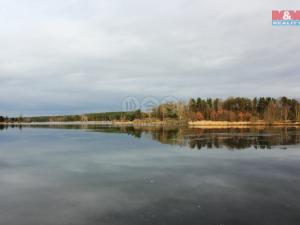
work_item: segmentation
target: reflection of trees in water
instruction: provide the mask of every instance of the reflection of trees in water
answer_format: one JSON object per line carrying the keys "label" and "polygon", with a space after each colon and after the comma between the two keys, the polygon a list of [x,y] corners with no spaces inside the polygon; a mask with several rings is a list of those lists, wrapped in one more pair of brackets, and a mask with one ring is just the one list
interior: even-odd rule
{"label": "reflection of trees in water", "polygon": [[3,129],[7,130],[9,127],[14,128],[19,128],[21,131],[23,126],[18,124],[14,125],[16,124],[9,125],[5,124],[0,124],[0,130],[5,130]]}
{"label": "reflection of trees in water", "polygon": [[161,143],[166,144],[174,144],[181,145],[183,144],[182,139],[179,134],[179,129],[168,129],[162,128],[157,131],[152,131],[151,134],[153,140],[157,140]]}
{"label": "reflection of trees in water", "polygon": [[[163,144],[167,144],[184,146],[188,146],[192,149],[214,149],[219,148],[240,149],[244,149],[252,147],[256,149],[270,149],[275,146],[280,146],[298,144],[300,143],[300,129],[289,127],[244,128],[240,129],[239,128],[217,129],[207,129],[180,127],[145,127],[137,126],[139,127],[128,126],[118,127],[114,126],[92,125],[83,124],[85,125],[42,125],[31,126],[29,127],[64,129],[82,129],[94,132],[115,133],[125,133],[134,137],[139,138],[143,137],[146,138],[148,137]],[[22,126],[18,125],[8,126],[0,123],[0,130],[7,129],[11,127],[22,129]]]}
{"label": "reflection of trees in water", "polygon": [[294,128],[274,128],[268,127],[270,128],[256,129],[258,128],[236,129],[199,129],[177,128],[160,128],[150,129],[144,128],[139,130],[144,133],[151,133],[151,138],[165,144],[169,144],[186,145],[193,149],[204,149],[202,148],[211,149],[216,148],[243,149],[254,147],[256,149],[270,149],[275,146],[288,145],[296,144],[300,143],[300,133],[298,129]]}
{"label": "reflection of trees in water", "polygon": [[221,137],[215,137],[211,138],[208,138],[200,140],[196,139],[190,139],[189,142],[189,146],[192,148],[196,148],[200,149],[205,148],[211,149],[212,148],[218,148],[227,147],[231,149],[241,149],[248,148],[252,146],[251,140],[246,139],[238,137],[223,138]]}
{"label": "reflection of trees in water", "polygon": [[246,128],[241,129],[237,128],[219,129],[197,129],[166,127],[124,127],[120,129],[124,132],[140,138],[145,134],[149,134],[152,139],[164,144],[188,146],[192,149],[202,149],[204,148],[209,149],[218,148],[241,149],[251,148],[252,147],[256,149],[270,149],[275,146],[288,145],[296,144],[300,143],[300,130],[295,128],[276,128],[272,127],[262,128]]}

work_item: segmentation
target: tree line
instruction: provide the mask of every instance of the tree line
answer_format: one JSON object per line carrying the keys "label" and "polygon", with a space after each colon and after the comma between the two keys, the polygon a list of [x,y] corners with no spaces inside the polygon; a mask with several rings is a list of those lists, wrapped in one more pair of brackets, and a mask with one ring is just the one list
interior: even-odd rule
{"label": "tree line", "polygon": [[89,121],[119,121],[123,120],[130,121],[143,118],[142,114],[144,114],[139,110],[135,110],[137,111],[127,112],[109,112],[91,113],[79,115],[73,115],[51,116],[46,116],[24,117],[21,116],[17,117],[11,117],[11,118],[0,116],[0,123],[17,123],[24,122],[22,123],[39,122],[75,122],[80,121],[84,122]]}
{"label": "tree line", "polygon": [[22,117],[14,118],[10,118],[6,116],[4,117],[5,116],[0,116],[0,123],[11,123],[22,122]]}
{"label": "tree line", "polygon": [[178,102],[167,102],[154,107],[148,112],[143,112],[139,110],[128,112],[111,112],[93,113],[78,115],[52,116],[30,117],[21,117],[11,118],[0,116],[0,123],[7,122],[13,123],[16,122],[49,122],[98,121],[122,121],[145,120],[147,119],[165,121],[165,120],[194,121],[208,120],[215,121],[257,121],[262,120],[271,123],[275,121],[285,121],[300,122],[300,104],[297,99],[282,97],[278,98],[266,97],[253,98],[253,99],[242,97],[230,97],[226,99],[214,98],[208,98],[204,99],[199,97],[200,98],[192,98],[187,102],[180,101]]}
{"label": "tree line", "polygon": [[173,118],[190,120],[194,121],[199,120],[226,121],[254,121],[263,120],[267,122],[282,121],[300,121],[300,104],[298,100],[285,97],[277,98],[267,97],[253,98],[253,99],[241,97],[230,97],[224,100],[217,98],[214,99],[210,98],[205,99],[199,98],[191,98],[187,104],[180,102],[175,104],[173,103],[162,104],[153,110],[152,114],[160,118]]}

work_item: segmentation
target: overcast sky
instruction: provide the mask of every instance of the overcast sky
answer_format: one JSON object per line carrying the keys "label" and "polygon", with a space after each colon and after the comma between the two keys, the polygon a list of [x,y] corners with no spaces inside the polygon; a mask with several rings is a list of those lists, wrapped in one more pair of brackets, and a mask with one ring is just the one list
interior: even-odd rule
{"label": "overcast sky", "polygon": [[121,110],[122,100],[128,96],[134,96],[140,99],[147,96],[174,96],[180,99],[195,97],[262,96],[281,96],[300,97],[300,27],[271,27],[271,10],[276,9],[300,9],[300,0],[287,0],[283,1],[259,0],[244,1],[234,0],[86,0],[0,0],[0,115],[32,115],[77,113]]}

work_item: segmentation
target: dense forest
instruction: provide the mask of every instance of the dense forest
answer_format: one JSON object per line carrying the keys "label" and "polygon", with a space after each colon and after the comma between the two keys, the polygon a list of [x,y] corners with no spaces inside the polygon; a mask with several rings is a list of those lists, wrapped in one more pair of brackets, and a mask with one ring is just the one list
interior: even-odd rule
{"label": "dense forest", "polygon": [[138,110],[130,112],[114,112],[94,113],[78,115],[54,116],[28,117],[24,117],[11,118],[0,116],[0,123],[7,122],[11,123],[26,122],[53,122],[94,121],[127,121],[151,119],[163,121],[168,120],[191,121],[211,120],[212,121],[260,121],[262,120],[271,123],[277,121],[281,121],[300,122],[300,104],[298,100],[285,97],[277,98],[267,97],[253,98],[253,99],[241,97],[231,97],[224,100],[217,98],[214,99],[210,98],[205,99],[199,98],[192,98],[187,102],[170,102],[158,105],[148,112],[142,112]]}
{"label": "dense forest", "polygon": [[229,98],[223,101],[220,99],[207,99],[205,100],[200,98],[194,99],[190,99],[188,106],[188,111],[192,114],[188,117],[193,120],[202,120],[225,121],[252,121],[263,120],[268,122],[281,121],[300,121],[300,106],[299,102],[295,99],[290,99],[286,97],[282,97],[278,99],[273,98],[269,97],[263,97],[251,99],[247,98],[235,97],[237,98]]}
{"label": "dense forest", "polygon": [[197,121],[205,120],[218,121],[257,121],[262,120],[271,123],[275,121],[291,121],[293,122],[300,121],[300,103],[295,99],[290,99],[286,97],[282,97],[277,99],[269,97],[263,97],[250,99],[241,97],[231,97],[224,100],[218,98],[214,99],[210,98],[206,99],[196,98],[198,99],[191,98],[188,103],[181,102],[175,103],[168,103],[160,105],[152,110],[152,117],[161,119],[170,118],[175,118],[180,120]]}

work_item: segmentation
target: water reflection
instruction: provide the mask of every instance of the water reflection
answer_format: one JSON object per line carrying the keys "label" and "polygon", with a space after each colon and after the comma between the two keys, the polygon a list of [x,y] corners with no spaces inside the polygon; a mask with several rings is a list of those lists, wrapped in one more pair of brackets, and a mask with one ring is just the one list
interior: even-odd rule
{"label": "water reflection", "polygon": [[299,144],[300,142],[300,129],[290,127],[276,128],[267,128],[227,129],[201,129],[193,128],[195,129],[183,128],[142,128],[126,127],[124,128],[118,128],[123,132],[130,134],[136,137],[141,137],[145,134],[149,134],[151,138],[163,144],[167,144],[184,146],[188,146],[192,149],[208,149],[225,148],[234,150],[235,149],[245,149],[249,148],[260,149],[271,149],[274,147],[287,148],[284,146]]}
{"label": "water reflection", "polygon": [[[215,129],[217,130],[178,128],[78,126],[70,126],[14,127],[14,129],[4,126],[0,134],[0,224],[25,225],[49,225],[64,224],[85,225],[89,224],[118,225],[195,225],[220,224],[249,225],[258,224],[287,225],[298,225],[300,220],[300,181],[299,144],[299,130],[292,128]],[[214,149],[242,149],[253,148],[258,147],[272,148],[272,151],[209,151]],[[184,151],[190,149],[210,149],[207,151]],[[280,148],[289,148],[289,151],[284,151]]]}
{"label": "water reflection", "polygon": [[[166,144],[183,146],[187,146],[191,149],[213,149],[226,148],[231,150],[252,148],[255,149],[270,149],[275,148],[286,149],[288,145],[300,144],[300,128],[292,127],[259,127],[245,128],[211,129],[192,128],[182,127],[139,127],[127,126],[119,127],[115,126],[91,125],[36,125],[29,127],[68,129],[83,129],[92,132],[115,133],[125,133],[136,138],[150,138],[162,144]],[[8,126],[1,125],[0,129],[8,129]],[[12,126],[21,130],[23,126]]]}

